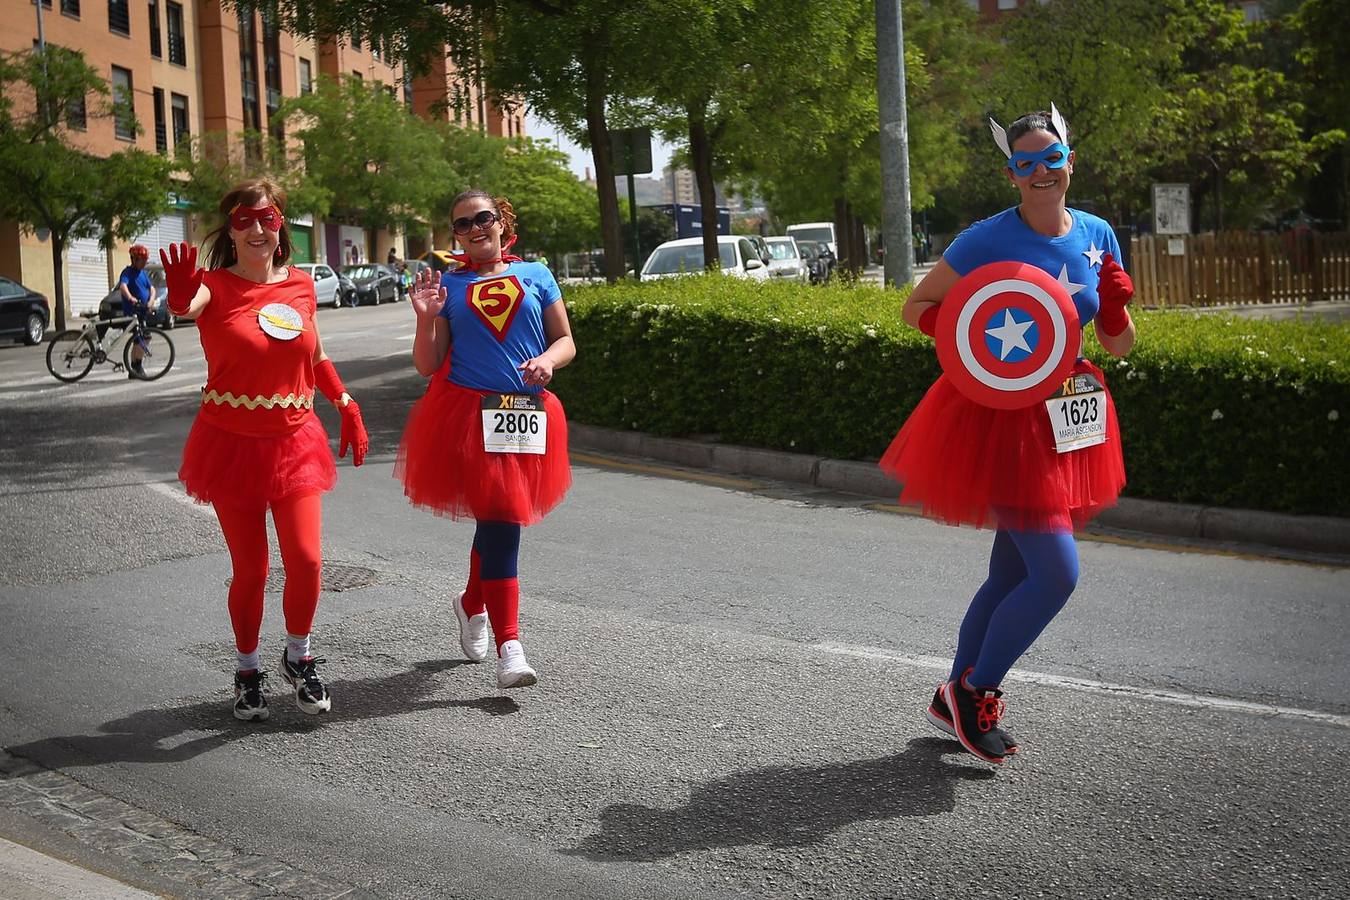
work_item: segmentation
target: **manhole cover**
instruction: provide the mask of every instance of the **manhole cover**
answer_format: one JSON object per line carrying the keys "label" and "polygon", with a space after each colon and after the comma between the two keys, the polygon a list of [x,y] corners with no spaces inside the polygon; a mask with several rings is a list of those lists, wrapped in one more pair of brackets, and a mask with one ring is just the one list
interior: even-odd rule
{"label": "manhole cover", "polygon": [[[324,561],[321,574],[321,591],[339,592],[367,587],[377,583],[379,573],[369,568]],[[280,562],[273,560],[270,565],[264,588],[265,592],[282,592],[285,582],[284,569]],[[226,579],[227,587],[232,579]]]}

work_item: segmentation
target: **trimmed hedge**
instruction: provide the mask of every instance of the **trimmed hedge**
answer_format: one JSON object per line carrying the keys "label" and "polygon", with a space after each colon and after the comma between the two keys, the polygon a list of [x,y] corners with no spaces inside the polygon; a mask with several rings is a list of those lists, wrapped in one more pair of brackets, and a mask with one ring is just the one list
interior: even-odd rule
{"label": "trimmed hedge", "polygon": [[[940,371],[930,340],[901,321],[902,294],[870,285],[816,287],[755,283],[714,275],[638,284],[573,288],[566,295],[579,350],[575,364],[559,373],[556,386],[572,418],[580,422],[665,435],[703,436],[714,440],[850,459],[876,460]],[[1140,337],[1132,354],[1122,361],[1108,355],[1086,331],[1085,353],[1106,371],[1120,416],[1128,478],[1127,494],[1154,499],[1303,513],[1350,515],[1350,475],[1342,415],[1350,414],[1350,326],[1317,322],[1251,321],[1215,314],[1135,311]]]}

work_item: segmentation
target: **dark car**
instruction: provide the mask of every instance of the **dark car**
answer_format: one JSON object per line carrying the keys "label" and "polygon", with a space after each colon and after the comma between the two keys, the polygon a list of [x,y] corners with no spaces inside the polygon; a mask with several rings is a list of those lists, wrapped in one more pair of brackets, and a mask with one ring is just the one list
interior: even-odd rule
{"label": "dark car", "polygon": [[799,239],[797,242],[803,257],[808,266],[810,284],[822,284],[828,282],[834,267],[834,260],[828,249],[828,245],[819,241]]}
{"label": "dark car", "polygon": [[48,304],[45,296],[7,278],[0,277],[0,336],[12,337],[32,346],[41,342],[49,320]]}
{"label": "dark car", "polygon": [[390,266],[378,263],[365,263],[345,267],[341,272],[350,279],[356,287],[358,305],[377,305],[382,302],[395,301],[399,298],[399,276]]}
{"label": "dark car", "polygon": [[[156,292],[155,306],[150,309],[146,317],[147,324],[169,329],[175,326],[177,319],[169,313],[167,302],[167,292],[163,268],[157,263],[147,264],[145,270]],[[99,320],[107,320],[122,317],[122,296],[119,287],[115,285],[100,303],[98,314]]]}

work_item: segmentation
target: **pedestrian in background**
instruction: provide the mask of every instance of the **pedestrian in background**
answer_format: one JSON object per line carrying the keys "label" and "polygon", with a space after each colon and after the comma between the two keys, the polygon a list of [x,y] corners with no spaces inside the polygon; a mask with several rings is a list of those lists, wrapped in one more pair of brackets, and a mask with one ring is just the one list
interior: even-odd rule
{"label": "pedestrian in background", "polygon": [[558,398],[546,389],[556,370],[573,361],[575,349],[559,286],[546,266],[504,253],[514,242],[516,218],[509,201],[472,189],[457,196],[452,205],[452,229],[464,253],[457,255],[460,267],[439,277],[425,270],[414,283],[410,302],[417,318],[412,360],[420,375],[433,378],[426,393],[411,410],[394,469],[412,503],[444,517],[476,519],[467,585],[454,602],[463,653],[474,662],[487,658],[489,622],[497,651],[497,685],[503,689],[535,685],[538,676],[526,659],[518,630],[518,554],[522,527],[539,521],[561,500],[571,483],[564,410]]}
{"label": "pedestrian in background", "polygon": [[[1102,371],[1080,356],[1071,373],[1095,379],[1105,411],[1103,441],[1076,449],[1059,446],[1044,402],[1009,411],[982,406],[959,392],[946,375],[939,378],[905,423],[881,461],[881,467],[904,485],[900,501],[921,504],[925,514],[950,524],[993,525],[996,531],[985,581],[974,596],[961,624],[950,679],[935,692],[926,717],[979,758],[998,764],[1017,749],[1017,741],[999,724],[1004,710],[1000,686],[1004,676],[1066,603],[1077,582],[1080,567],[1072,531],[1115,502],[1125,480],[1118,425]],[[1065,206],[1075,159],[1067,125],[1054,108],[1018,118],[1006,131],[991,121],[997,143],[1009,159],[1003,174],[1020,193],[1020,204],[969,227],[958,236],[905,302],[904,319],[930,336],[935,335],[939,305],[962,276],[987,263],[1009,260],[1036,265],[1066,286],[1083,326],[1095,319],[1097,339],[1112,355],[1125,356],[1134,344],[1135,329],[1125,307],[1134,291],[1128,276],[1114,259],[1120,251],[1112,228],[1101,218]]]}
{"label": "pedestrian in background", "polygon": [[361,466],[369,443],[360,412],[323,349],[315,318],[317,301],[313,279],[296,266],[288,266],[292,245],[284,220],[285,193],[270,181],[255,178],[236,185],[218,204],[226,223],[207,236],[207,270],[196,267],[197,249],[181,244],[162,254],[171,313],[195,319],[209,370],[201,404],[184,449],[179,477],[191,497],[214,508],[231,556],[232,574],[227,600],[237,648],[233,714],[243,721],[269,718],[259,646],[269,555],[266,514],[271,509],[286,577],[282,600],[287,636],[279,667],[303,713],[316,714],[330,710],[332,698],[317,669],[325,660],[312,655],[310,634],[320,592],[321,556],[321,495],[335,486],[336,470],[327,435],[312,407],[316,388],[340,409],[342,423],[339,457],[352,448],[354,465]]}

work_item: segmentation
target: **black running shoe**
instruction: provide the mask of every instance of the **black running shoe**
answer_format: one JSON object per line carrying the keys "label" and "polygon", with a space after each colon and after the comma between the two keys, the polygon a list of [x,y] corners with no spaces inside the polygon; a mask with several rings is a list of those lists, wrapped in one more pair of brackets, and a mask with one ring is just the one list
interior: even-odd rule
{"label": "black running shoe", "polygon": [[1003,762],[1007,754],[1006,746],[997,729],[1004,707],[1000,690],[970,690],[959,681],[951,681],[942,687],[941,691],[950,712],[954,713],[952,720],[956,738],[967,751],[987,762],[997,764]]}
{"label": "black running shoe", "polygon": [[331,707],[331,698],[327,689],[318,676],[316,668],[317,664],[325,663],[326,659],[307,656],[295,663],[291,663],[283,650],[282,663],[282,674],[294,690],[297,706],[305,713],[314,715],[329,711]]}
{"label": "black running shoe", "polygon": [[263,690],[267,672],[259,670],[249,670],[247,673],[236,671],[234,680],[235,700],[233,707],[233,713],[236,718],[243,721],[262,721],[268,719],[270,714]]}
{"label": "black running shoe", "polygon": [[[950,710],[943,696],[943,686],[939,686],[935,691],[933,698],[925,714],[926,719],[938,729],[951,736],[956,737],[956,732]],[[1010,755],[1017,753],[1019,748],[1018,743],[1008,730],[996,725],[995,730],[1003,741],[1005,754]]]}

